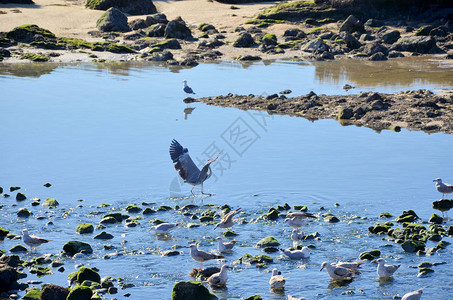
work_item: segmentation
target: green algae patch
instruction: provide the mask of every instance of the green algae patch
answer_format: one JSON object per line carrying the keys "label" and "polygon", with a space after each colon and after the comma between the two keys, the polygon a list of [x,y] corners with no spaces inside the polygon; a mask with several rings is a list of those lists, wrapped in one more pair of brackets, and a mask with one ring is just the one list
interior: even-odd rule
{"label": "green algae patch", "polygon": [[99,283],[101,282],[101,278],[99,274],[97,272],[90,268],[86,267],[82,267],[77,271],[76,276],[76,278],[77,282],[81,284],[82,283],[85,281],[90,281],[94,282]]}
{"label": "green algae patch", "polygon": [[50,58],[47,56],[42,54],[32,53],[26,53],[21,55],[21,59],[26,59],[35,62],[47,62]]}
{"label": "green algae patch", "polygon": [[360,253],[359,258],[362,259],[373,260],[379,257],[380,257],[381,254],[380,250],[375,249],[377,250],[372,250]]}
{"label": "green algae patch", "polygon": [[41,290],[38,288],[34,288],[30,290],[21,298],[24,300],[40,300],[41,298]]}
{"label": "green algae patch", "polygon": [[274,237],[270,236],[268,236],[259,241],[256,245],[256,246],[261,248],[273,246],[279,246],[280,244]]}
{"label": "green algae patch", "polygon": [[93,294],[91,289],[88,287],[78,285],[73,289],[72,289],[66,299],[67,300],[74,300],[87,299],[91,299],[92,295]]}
{"label": "green algae patch", "polygon": [[53,198],[47,198],[42,204],[42,206],[53,207],[57,207],[59,204],[57,200]]}
{"label": "green algae patch", "polygon": [[210,293],[208,288],[200,282],[194,281],[179,281],[181,282],[176,282],[173,288],[172,293],[172,300],[184,300],[191,299],[204,300],[208,300],[219,299],[215,295]]}
{"label": "green algae patch", "polygon": [[92,224],[86,223],[80,223],[76,228],[76,232],[80,234],[84,234],[91,233],[94,231],[94,226]]}

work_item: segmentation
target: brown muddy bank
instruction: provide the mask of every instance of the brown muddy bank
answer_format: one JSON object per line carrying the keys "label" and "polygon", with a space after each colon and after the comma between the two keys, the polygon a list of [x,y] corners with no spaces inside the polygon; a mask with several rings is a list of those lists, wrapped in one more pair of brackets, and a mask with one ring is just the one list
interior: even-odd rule
{"label": "brown muddy bank", "polygon": [[430,133],[438,132],[453,133],[453,91],[446,91],[441,94],[435,94],[428,90],[399,92],[391,94],[369,92],[352,95],[318,95],[312,92],[306,95],[294,97],[286,97],[283,93],[270,95],[266,97],[250,95],[237,95],[229,94],[225,96],[205,97],[196,99],[206,104],[227,107],[233,107],[245,110],[265,110],[269,113],[303,117],[310,120],[327,119],[334,119],[345,125],[351,125],[364,126],[379,131],[386,129],[398,131],[402,128],[413,130],[420,130]]}

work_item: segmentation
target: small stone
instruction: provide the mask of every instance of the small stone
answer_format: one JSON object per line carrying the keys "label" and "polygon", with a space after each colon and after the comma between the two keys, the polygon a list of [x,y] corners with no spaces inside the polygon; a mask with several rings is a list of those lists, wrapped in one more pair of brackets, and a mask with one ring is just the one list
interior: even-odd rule
{"label": "small stone", "polygon": [[57,207],[59,204],[57,200],[53,198],[47,198],[42,204],[42,206],[53,207]]}
{"label": "small stone", "polygon": [[26,199],[26,196],[22,193],[17,193],[16,198],[17,201],[22,201]]}
{"label": "small stone", "polygon": [[80,223],[76,228],[76,232],[80,234],[84,234],[91,233],[94,231],[94,228],[92,224],[84,223]]}
{"label": "small stone", "polygon": [[104,231],[102,231],[102,232],[95,236],[94,239],[98,239],[105,240],[112,239],[114,236]]}
{"label": "small stone", "polygon": [[26,248],[22,245],[17,245],[13,247],[10,250],[11,254],[12,253],[27,252],[27,248]]}
{"label": "small stone", "polygon": [[49,187],[53,186],[49,183],[45,183],[43,186],[48,188]]}
{"label": "small stone", "polygon": [[29,212],[28,209],[24,208],[20,209],[17,213],[17,216],[23,218],[28,218],[31,214],[30,210]]}
{"label": "small stone", "polygon": [[429,223],[436,224],[442,224],[443,222],[443,218],[436,214],[432,214],[431,218],[429,219]]}

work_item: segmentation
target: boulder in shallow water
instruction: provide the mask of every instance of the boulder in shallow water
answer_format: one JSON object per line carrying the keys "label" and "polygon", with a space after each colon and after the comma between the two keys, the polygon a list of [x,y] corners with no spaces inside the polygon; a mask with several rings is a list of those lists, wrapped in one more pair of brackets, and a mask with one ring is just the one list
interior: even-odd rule
{"label": "boulder in shallow water", "polygon": [[51,300],[62,299],[66,299],[69,294],[69,290],[61,286],[56,285],[52,284],[47,284],[43,285],[41,296],[41,300]]}
{"label": "boulder in shallow water", "polygon": [[84,251],[87,253],[92,253],[93,251],[92,247],[87,243],[79,241],[68,241],[63,247],[63,249],[66,255],[72,256],[77,253],[81,253],[79,252]]}
{"label": "boulder in shallow water", "polygon": [[208,300],[219,299],[215,295],[210,293],[208,288],[201,283],[196,281],[180,281],[175,284],[172,291],[172,300]]}

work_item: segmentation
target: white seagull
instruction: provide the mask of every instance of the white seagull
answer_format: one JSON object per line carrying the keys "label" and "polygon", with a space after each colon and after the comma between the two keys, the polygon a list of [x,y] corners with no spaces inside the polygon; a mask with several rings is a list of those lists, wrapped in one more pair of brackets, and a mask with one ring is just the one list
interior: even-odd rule
{"label": "white seagull", "polygon": [[172,230],[179,226],[181,224],[179,223],[161,223],[161,224],[154,226],[153,226],[147,231],[149,232],[152,230],[154,230],[156,234],[168,234],[170,230]]}
{"label": "white seagull", "polygon": [[407,293],[402,297],[402,300],[417,300],[421,299],[421,298],[423,291],[424,288],[422,288],[415,291]]}
{"label": "white seagull", "polygon": [[272,275],[269,281],[269,283],[271,287],[271,289],[283,289],[286,281],[285,279],[278,270],[279,269],[274,268],[272,271]]}
{"label": "white seagull", "polygon": [[39,246],[44,243],[47,243],[52,240],[50,240],[38,237],[33,235],[29,235],[28,231],[27,229],[23,229],[22,232],[23,236],[23,240],[25,244],[29,246],[32,253],[33,248],[35,248]]}
{"label": "white seagull", "polygon": [[225,286],[228,279],[227,273],[227,269],[231,268],[231,267],[225,264],[223,265],[222,266],[220,272],[212,275],[207,279],[208,284],[209,284],[212,286]]}
{"label": "white seagull", "polygon": [[195,94],[192,89],[193,88],[191,88],[187,85],[187,81],[185,80],[183,80],[183,91],[187,94]]}
{"label": "white seagull", "polygon": [[224,253],[231,252],[233,248],[236,243],[236,241],[235,240],[228,242],[224,243],[221,237],[217,237],[216,239],[218,242],[218,250],[220,253]]}
{"label": "white seagull", "polygon": [[241,208],[238,208],[237,210],[231,211],[223,216],[221,220],[214,228],[215,230],[217,227],[222,228],[229,228],[233,226],[234,224],[234,222],[233,217],[239,213],[241,212]]}
{"label": "white seagull", "polygon": [[190,254],[193,259],[198,262],[200,262],[200,270],[202,270],[202,263],[209,260],[214,259],[220,259],[225,257],[223,256],[201,250],[198,249],[196,244],[192,244],[189,246],[190,250]]}
{"label": "white seagull", "polygon": [[378,263],[377,272],[378,276],[381,278],[391,277],[401,265],[387,265],[386,266],[385,261],[383,258],[379,258],[372,262]]}
{"label": "white seagull", "polygon": [[295,227],[292,231],[291,236],[290,236],[293,241],[293,244],[296,244],[304,238],[304,234],[299,232]]}
{"label": "white seagull", "polygon": [[321,271],[325,268],[328,274],[332,279],[337,280],[349,280],[353,278],[354,274],[353,270],[347,269],[349,268],[339,267],[334,264],[329,263],[327,262],[323,262],[320,271]]}
{"label": "white seagull", "polygon": [[437,190],[441,193],[442,193],[442,199],[444,199],[446,194],[452,193],[453,191],[453,185],[445,183],[443,183],[441,178],[437,178],[432,182],[436,182],[435,186]]}
{"label": "white seagull", "polygon": [[310,251],[311,251],[308,247],[304,246],[301,250],[296,250],[280,249],[285,255],[292,259],[306,259],[310,257]]}

